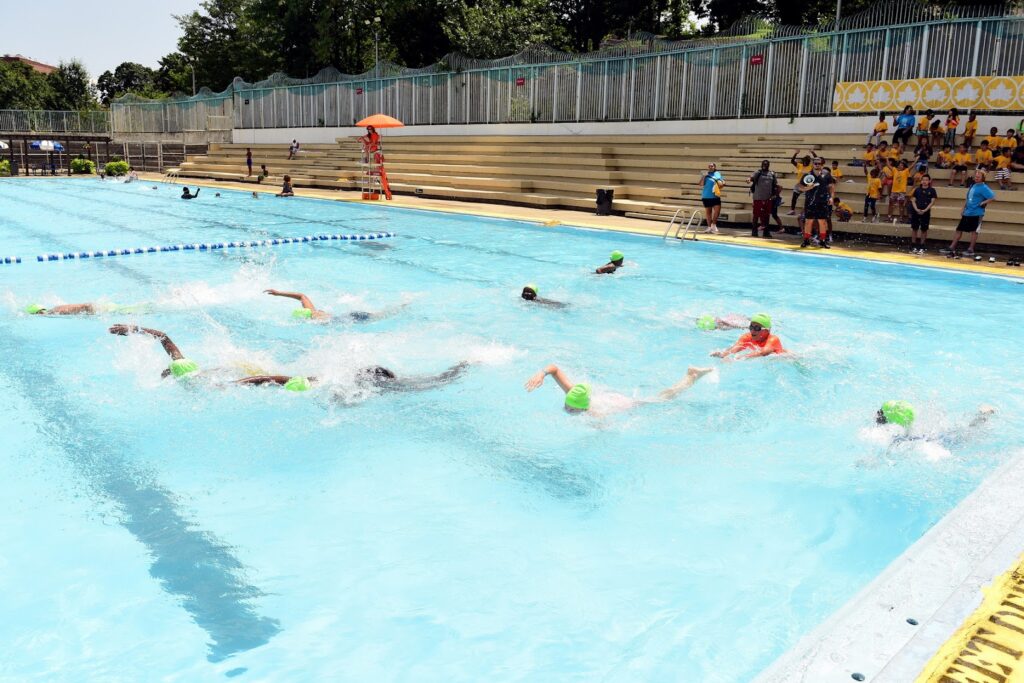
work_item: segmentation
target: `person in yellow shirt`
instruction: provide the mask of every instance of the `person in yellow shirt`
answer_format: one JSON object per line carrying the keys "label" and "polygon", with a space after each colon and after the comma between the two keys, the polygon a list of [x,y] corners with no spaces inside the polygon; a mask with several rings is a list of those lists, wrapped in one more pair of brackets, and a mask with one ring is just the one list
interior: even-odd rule
{"label": "person in yellow shirt", "polygon": [[834,212],[836,217],[839,222],[848,222],[851,220],[853,212],[852,208],[846,203],[840,200],[834,205]]}
{"label": "person in yellow shirt", "polygon": [[831,162],[831,174],[836,182],[841,182],[844,175],[842,171],[839,166],[839,162],[835,160]]}
{"label": "person in yellow shirt", "polygon": [[950,177],[949,186],[953,186],[959,176],[961,188],[965,183],[966,175],[968,168],[973,162],[972,155],[968,152],[967,142],[959,147],[958,151],[953,156],[953,172]]}
{"label": "person in yellow shirt", "polygon": [[1018,143],[1015,130],[1011,128],[1007,130],[1006,137],[1000,140],[998,147],[1008,149],[1012,152],[1018,145]]}
{"label": "person in yellow shirt", "polygon": [[874,145],[869,142],[865,147],[864,151],[861,155],[859,162],[855,161],[854,165],[859,165],[863,166],[865,178],[869,175],[871,168],[872,168],[877,157],[877,152]]}
{"label": "person in yellow shirt", "polygon": [[948,169],[952,167],[953,163],[953,154],[950,145],[945,145],[943,149],[937,154],[937,166],[941,169]]}
{"label": "person in yellow shirt", "polygon": [[978,127],[977,115],[974,113],[970,113],[968,120],[965,124],[964,137],[963,143],[969,151],[972,147],[974,139],[977,133]]}
{"label": "person in yellow shirt", "polygon": [[932,119],[934,118],[934,112],[929,109],[918,118],[918,119],[915,133],[919,141],[922,138],[927,138],[929,135]]}
{"label": "person in yellow shirt", "polygon": [[902,159],[904,151],[904,146],[900,143],[894,143],[889,149],[886,155],[887,158],[891,158],[894,162],[898,162]]}
{"label": "person in yellow shirt", "polygon": [[990,170],[992,166],[993,155],[991,146],[988,139],[982,141],[981,146],[975,156],[975,159],[979,168],[983,170]]}
{"label": "person in yellow shirt", "polygon": [[945,129],[938,118],[936,118],[931,123],[929,128],[930,140],[930,146],[933,148],[937,148],[941,145],[945,135]]}
{"label": "person in yellow shirt", "polygon": [[994,164],[996,169],[995,178],[1000,184],[1000,189],[1007,190],[1014,190],[1011,181],[1011,151],[1007,148],[1003,148],[998,156],[994,158]]}
{"label": "person in yellow shirt", "polygon": [[877,223],[877,202],[881,195],[881,182],[879,170],[876,168],[872,168],[867,181],[866,193],[864,203],[863,218],[862,222],[867,222],[869,211],[871,212],[873,220]]}
{"label": "person in yellow shirt", "polygon": [[984,141],[987,142],[990,150],[994,150],[999,148],[1003,139],[999,134],[997,127],[990,127],[990,134],[986,137]]}
{"label": "person in yellow shirt", "polygon": [[878,122],[874,125],[872,133],[868,135],[867,142],[868,145],[877,144],[881,142],[888,129],[888,125],[885,113],[880,113]]}
{"label": "person in yellow shirt", "polygon": [[899,207],[899,221],[904,219],[906,211],[906,196],[910,175],[910,170],[906,161],[902,159],[893,173],[891,191],[889,197],[888,206],[887,219],[893,220],[893,211],[894,207]]}
{"label": "person in yellow shirt", "polygon": [[882,196],[888,196],[891,192],[894,174],[896,170],[895,162],[891,157],[886,159],[884,164],[880,170],[880,175],[882,187]]}
{"label": "person in yellow shirt", "polygon": [[801,193],[797,188],[801,185],[801,179],[813,169],[812,159],[819,158],[813,150],[809,150],[811,154],[803,156],[798,162],[797,156],[800,152],[800,149],[794,151],[790,161],[795,170],[796,182],[793,190],[791,202],[791,209],[787,215],[795,215],[797,201]]}

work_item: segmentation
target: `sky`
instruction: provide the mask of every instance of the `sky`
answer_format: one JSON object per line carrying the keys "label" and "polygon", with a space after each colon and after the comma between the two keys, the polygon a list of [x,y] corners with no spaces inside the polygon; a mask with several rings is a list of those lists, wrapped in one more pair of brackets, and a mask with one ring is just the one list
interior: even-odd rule
{"label": "sky", "polygon": [[180,33],[172,14],[186,14],[198,8],[201,0],[101,0],[94,2],[83,0],[2,0],[2,23],[6,30],[0,45],[0,54],[19,54],[41,62],[56,65],[62,60],[77,58],[83,63],[94,81],[105,70],[112,70],[123,61],[133,61],[155,69],[161,57],[176,50],[176,43]]}

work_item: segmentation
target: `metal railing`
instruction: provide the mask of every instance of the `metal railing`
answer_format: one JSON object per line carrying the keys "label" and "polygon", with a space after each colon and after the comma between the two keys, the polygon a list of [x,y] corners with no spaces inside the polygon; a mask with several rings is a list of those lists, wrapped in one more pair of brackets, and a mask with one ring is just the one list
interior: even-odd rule
{"label": "metal railing", "polygon": [[93,133],[102,134],[109,133],[111,129],[110,112],[103,110],[68,111],[38,110],[0,110],[0,133]]}
{"label": "metal railing", "polygon": [[718,41],[704,40],[652,47],[646,54],[623,49],[612,55],[596,52],[571,61],[547,51],[547,63],[515,63],[517,59],[495,60],[485,67],[451,71],[382,68],[381,75],[346,76],[329,70],[302,82],[279,75],[263,83],[249,84],[238,79],[225,93],[177,101],[151,102],[136,100],[114,102],[114,129],[169,132],[207,116],[230,116],[235,129],[350,126],[365,116],[382,111],[412,125],[601,121],[636,121],[760,117],[788,117],[831,114],[835,82],[966,76],[1024,74],[1024,16],[979,16],[981,10],[961,12],[959,16],[920,20],[937,14],[908,14],[905,22],[874,27],[873,21],[896,21],[896,15],[882,7],[843,22],[846,30],[806,32],[794,36],[774,28]]}

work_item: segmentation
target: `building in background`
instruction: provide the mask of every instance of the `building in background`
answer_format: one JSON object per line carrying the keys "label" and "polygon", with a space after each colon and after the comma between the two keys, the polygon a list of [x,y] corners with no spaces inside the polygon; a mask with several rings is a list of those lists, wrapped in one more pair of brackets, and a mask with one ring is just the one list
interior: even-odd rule
{"label": "building in background", "polygon": [[37,72],[47,75],[58,69],[57,67],[30,59],[21,55],[8,55],[4,54],[0,59],[7,62],[20,62],[27,65]]}

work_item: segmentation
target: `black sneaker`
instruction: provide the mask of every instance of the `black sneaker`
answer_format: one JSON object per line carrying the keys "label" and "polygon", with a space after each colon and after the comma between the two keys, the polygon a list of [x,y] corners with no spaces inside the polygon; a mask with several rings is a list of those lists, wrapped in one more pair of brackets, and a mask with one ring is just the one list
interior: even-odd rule
{"label": "black sneaker", "polygon": [[757,238],[758,236],[758,230],[756,229],[752,229],[751,233],[751,237]]}
{"label": "black sneaker", "polygon": [[810,246],[810,240],[805,238],[802,242],[800,246],[800,248],[806,248]]}
{"label": "black sneaker", "polygon": [[831,247],[829,243],[828,240],[821,240],[818,246],[821,248],[828,249],[832,248]]}

